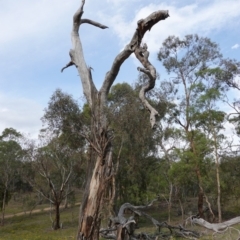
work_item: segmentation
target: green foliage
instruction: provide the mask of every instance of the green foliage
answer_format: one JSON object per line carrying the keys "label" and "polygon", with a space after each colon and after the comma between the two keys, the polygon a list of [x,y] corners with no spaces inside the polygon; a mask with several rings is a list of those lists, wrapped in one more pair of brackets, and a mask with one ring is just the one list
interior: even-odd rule
{"label": "green foliage", "polygon": [[222,190],[225,196],[225,198],[229,199],[231,197],[229,196],[234,196],[235,199],[238,199],[240,196],[239,182],[240,180],[240,157],[238,156],[224,156],[223,155],[222,160],[220,167],[222,171]]}
{"label": "green foliage", "polygon": [[11,195],[8,189],[6,190],[5,188],[5,187],[2,183],[1,181],[0,184],[0,209],[2,210],[4,195],[4,193],[5,189],[6,191],[6,198],[5,203],[8,204],[9,200],[10,202],[11,196]]}
{"label": "green foliage", "polygon": [[110,128],[114,129],[114,133],[115,137],[114,142],[115,149],[114,150],[114,159],[118,158],[119,151],[121,148],[120,159],[120,163],[116,181],[117,181],[117,193],[120,204],[127,201],[138,204],[146,201],[146,200],[152,193],[149,192],[148,184],[151,178],[151,173],[155,170],[157,163],[157,159],[154,154],[156,150],[153,137],[154,132],[151,129],[149,125],[149,116],[136,96],[137,94],[136,90],[126,83],[118,84],[112,87],[108,100],[109,108],[108,114],[110,121]]}
{"label": "green foliage", "polygon": [[[217,107],[230,86],[237,88],[235,78],[240,72],[240,64],[237,60],[224,59],[221,54],[218,45],[209,39],[195,35],[188,35],[181,39],[174,36],[168,37],[163,43],[158,54],[158,59],[162,62],[170,76],[169,80],[161,80],[160,88],[147,94],[148,101],[158,110],[160,122],[154,132],[149,126],[149,114],[143,106],[138,97],[140,86],[148,81],[146,75],[140,73],[138,81],[133,87],[127,83],[116,84],[111,89],[105,111],[109,120],[109,134],[114,134],[114,148],[113,157],[115,165],[119,163],[116,178],[116,206],[128,201],[134,204],[144,204],[157,196],[164,197],[166,202],[170,196],[170,187],[173,186],[173,201],[181,200],[182,204],[186,204],[186,198],[197,196],[200,182],[205,192],[209,195],[211,203],[215,206],[217,193],[216,186],[216,170],[220,165],[221,187],[224,203],[231,198],[239,199],[240,195],[239,186],[240,176],[238,155],[223,154],[222,146],[225,140],[224,126],[226,118],[226,113]],[[12,180],[8,182],[7,197],[7,203],[13,191],[23,189],[24,182],[21,176],[21,167],[25,170],[27,176],[31,179],[46,197],[53,198],[49,182],[50,178],[59,194],[64,179],[72,166],[72,172],[68,188],[62,190],[63,195],[74,186],[79,188],[83,186],[87,162],[87,142],[82,135],[83,131],[89,131],[92,118],[91,110],[88,104],[84,104],[82,109],[72,96],[57,89],[51,97],[43,118],[44,127],[41,131],[41,138],[44,142],[34,149],[31,161],[23,161],[25,154],[20,144],[21,134],[12,128],[5,129],[0,137],[0,205],[5,191],[5,172]],[[43,236],[43,232],[49,231],[49,223],[40,226],[29,221],[21,236],[25,239],[59,239],[63,236],[59,232],[55,235]],[[236,112],[229,117],[229,121],[235,124],[237,132],[240,136],[240,108],[237,101],[234,105]],[[9,232],[9,236],[14,240],[14,234],[19,231],[22,225],[14,220],[16,227],[13,234]],[[25,198],[25,208],[30,208],[36,203],[31,199]],[[73,191],[68,198],[69,202],[75,203],[75,196]],[[28,233],[29,229],[35,229],[38,236],[33,237]],[[215,164],[217,153],[220,160],[219,164]],[[30,185],[25,185],[26,191],[31,191]],[[0,236],[7,237],[3,231]]]}
{"label": "green foliage", "polygon": [[[163,43],[158,54],[158,58],[162,63],[171,77],[165,85],[169,86],[168,99],[178,103],[167,113],[168,124],[176,125],[179,129],[182,142],[176,139],[175,141],[179,143],[178,148],[174,149],[176,157],[174,162],[170,163],[168,174],[169,178],[176,188],[181,189],[182,193],[186,194],[196,194],[196,189],[204,189],[205,193],[211,192],[211,194],[216,196],[217,192],[215,190],[217,186],[215,178],[219,165],[221,148],[225,138],[223,133],[226,113],[218,110],[217,106],[225,95],[229,86],[234,84],[233,76],[239,73],[239,65],[236,61],[224,60],[217,44],[213,42],[208,38],[199,37],[198,35],[188,35],[181,39],[177,37],[173,36],[168,37]],[[169,155],[165,149],[164,154]],[[164,149],[163,143],[160,148]],[[163,137],[161,141],[166,141]],[[162,129],[163,132],[168,128]]]}
{"label": "green foliage", "polygon": [[20,144],[19,145],[19,140],[22,136],[22,135],[12,128],[6,128],[2,133],[2,135],[0,135],[0,202],[1,206],[0,206],[2,209],[4,198],[4,194],[6,194],[5,204],[9,203],[8,202],[11,198],[11,191],[12,193],[15,187],[15,178],[19,176],[19,165],[21,165],[21,161],[23,157],[23,153],[24,153]]}
{"label": "green foliage", "polygon": [[240,135],[240,101],[238,100],[239,101],[235,101],[233,105],[234,109],[234,112],[230,114],[229,113],[228,120],[229,122],[233,124],[234,124],[236,132],[238,135],[239,137]]}
{"label": "green foliage", "polygon": [[78,104],[70,94],[64,93],[58,88],[52,95],[48,104],[48,108],[45,109],[45,113],[42,119],[43,123],[45,124],[46,128],[42,129],[42,133],[45,134],[44,132],[49,131],[56,136],[60,137],[62,141],[70,145],[73,149],[73,147],[77,148],[85,143],[83,138],[80,133],[81,133],[83,125],[83,121],[81,121],[82,115],[80,108]]}

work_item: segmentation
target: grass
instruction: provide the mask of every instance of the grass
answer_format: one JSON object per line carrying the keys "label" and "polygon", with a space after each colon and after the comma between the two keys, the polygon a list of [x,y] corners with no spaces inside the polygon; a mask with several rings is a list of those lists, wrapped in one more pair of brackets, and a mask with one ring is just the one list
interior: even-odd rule
{"label": "grass", "polygon": [[64,209],[61,214],[61,222],[63,222],[63,228],[54,232],[51,228],[51,223],[49,213],[45,212],[38,213],[31,216],[27,215],[15,217],[10,218],[5,220],[5,226],[0,228],[0,240],[62,240],[75,239],[75,235],[77,231],[79,206],[71,208],[67,209]]}
{"label": "grass", "polygon": [[[63,224],[63,229],[55,231],[51,229],[51,222],[49,212],[40,211],[39,213],[35,213],[31,216],[28,214],[21,216],[14,216],[5,220],[5,226],[0,227],[0,240],[71,240],[76,238],[78,223],[79,205],[71,208],[61,210],[61,221]],[[140,217],[137,232],[141,232],[154,233],[156,230],[148,218]],[[167,220],[167,211],[162,208],[156,208],[148,210],[147,213],[156,219],[161,222]],[[234,229],[230,229],[223,234],[215,234],[215,239],[224,240],[233,240],[239,237],[238,231]],[[6,209],[6,214],[18,213],[24,210],[23,209],[21,201],[18,202],[14,201],[10,201],[10,202]],[[208,240],[212,239],[212,231],[204,229],[203,227],[197,226],[188,226],[188,229],[195,230],[205,233],[202,238],[201,236],[201,240]],[[179,225],[181,222],[181,217],[173,214],[171,221],[171,225]],[[50,206],[47,204],[42,204],[35,209],[42,209]],[[239,230],[240,228],[239,224],[233,227]],[[107,225],[105,222],[103,227]],[[103,220],[106,222],[106,219]]]}

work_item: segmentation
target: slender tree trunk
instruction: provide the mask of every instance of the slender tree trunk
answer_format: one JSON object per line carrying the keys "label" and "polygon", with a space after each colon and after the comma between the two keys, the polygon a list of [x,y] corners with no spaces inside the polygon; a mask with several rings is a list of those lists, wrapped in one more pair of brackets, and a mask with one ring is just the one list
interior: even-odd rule
{"label": "slender tree trunk", "polygon": [[214,222],[215,218],[215,216],[212,210],[211,204],[210,203],[206,194],[204,195],[205,199],[205,200],[208,205],[208,207],[212,217],[212,219],[210,219],[210,222]]}
{"label": "slender tree trunk", "polygon": [[180,198],[178,199],[181,211],[182,221],[184,221],[184,211],[182,202]]}
{"label": "slender tree trunk", "polygon": [[64,205],[65,210],[67,207],[68,209],[68,199],[69,187],[69,183],[66,191],[66,195]]}
{"label": "slender tree trunk", "polygon": [[[201,218],[204,218],[203,204],[204,202],[204,193],[202,185],[202,179],[200,170],[198,160],[197,159],[196,165],[196,172],[198,183],[199,188],[198,195],[198,213]],[[191,136],[190,140],[190,144],[193,152],[195,156],[195,158],[198,159],[198,155],[196,150],[195,143],[192,137],[194,136]]]}
{"label": "slender tree trunk", "polygon": [[169,187],[170,187],[169,195],[168,206],[168,222],[170,225],[171,219],[171,215],[172,201],[173,186],[173,185],[171,182]]}
{"label": "slender tree trunk", "polygon": [[217,149],[217,142],[215,130],[213,134],[214,140],[215,145],[214,143],[215,160],[216,172],[217,188],[217,199],[218,215],[218,222],[220,223],[222,222],[222,218],[221,203],[221,186],[220,181],[219,164],[219,157]]}
{"label": "slender tree trunk", "polygon": [[2,216],[1,225],[4,226],[5,216],[5,210],[7,198],[7,192],[9,183],[8,179],[9,181],[9,178],[7,174],[5,184],[4,188],[5,186],[4,192],[2,206]]}
{"label": "slender tree trunk", "polygon": [[203,204],[204,202],[204,192],[202,187],[202,183],[201,176],[199,168],[197,168],[196,172],[198,180],[199,187],[198,198],[198,213],[200,218],[204,218]]}
{"label": "slender tree trunk", "polygon": [[1,226],[4,226],[5,210],[6,202],[7,193],[7,189],[5,186],[3,199],[2,206],[2,213]]}
{"label": "slender tree trunk", "polygon": [[116,187],[116,176],[118,172],[119,168],[120,158],[123,145],[123,141],[122,139],[121,144],[118,154],[117,161],[115,166],[115,170],[113,176],[112,175],[112,180],[111,185],[112,183],[111,193],[111,197],[109,203],[109,216],[114,216],[115,214],[114,204],[117,198]]}
{"label": "slender tree trunk", "polygon": [[54,206],[55,206],[55,213],[54,228],[53,226],[54,230],[60,229],[60,203],[58,202],[56,202]]}
{"label": "slender tree trunk", "polygon": [[217,199],[218,211],[218,222],[220,223],[222,222],[222,218],[221,203],[221,191],[220,180],[219,171],[219,167],[217,163],[216,173],[217,177],[217,187],[218,195]]}

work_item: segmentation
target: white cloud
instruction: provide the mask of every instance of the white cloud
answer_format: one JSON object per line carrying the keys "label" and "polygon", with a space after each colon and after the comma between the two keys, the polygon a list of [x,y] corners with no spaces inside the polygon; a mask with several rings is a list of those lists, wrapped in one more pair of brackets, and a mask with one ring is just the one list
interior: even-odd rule
{"label": "white cloud", "polygon": [[127,20],[121,15],[108,16],[111,26],[120,39],[122,44],[126,44],[130,39],[136,27],[136,24],[139,19],[144,18],[154,11],[159,10],[169,10],[170,18],[156,25],[152,28],[151,32],[146,34],[144,39],[148,44],[151,52],[156,52],[164,39],[170,35],[183,36],[187,34],[198,34],[207,35],[213,31],[217,31],[225,27],[228,27],[235,24],[235,18],[240,17],[240,13],[238,10],[240,7],[240,1],[234,0],[224,1],[226,0],[221,0],[219,1],[214,1],[207,4],[200,5],[200,2],[182,7],[177,7],[174,5],[164,3],[158,4],[150,4],[140,9],[131,20]]}
{"label": "white cloud", "polygon": [[[107,0],[107,3],[116,5],[120,5],[125,3],[129,3],[129,0]],[[132,2],[136,2],[140,0],[131,0],[131,4]]]}
{"label": "white cloud", "polygon": [[41,127],[41,123],[40,118],[42,117],[43,113],[43,107],[31,100],[22,98],[13,98],[13,96],[8,96],[0,93],[0,107],[1,105],[0,112],[0,132],[1,132],[6,128],[10,128],[10,127],[14,128],[18,131],[25,133],[31,133],[32,137],[36,138]]}
{"label": "white cloud", "polygon": [[232,46],[231,49],[236,49],[240,47],[240,45],[238,44],[236,44]]}
{"label": "white cloud", "polygon": [[[28,84],[32,84],[36,87],[31,89],[31,97],[35,94],[35,99],[40,98],[43,103],[48,97],[46,92],[39,97],[39,89],[43,86],[47,89],[59,86],[57,80],[53,83],[53,79],[59,79],[59,70],[63,65],[55,66],[61,57],[64,65],[68,59],[67,52],[71,46],[70,39],[70,34],[72,23],[72,17],[82,0],[40,0],[36,1],[28,0],[17,1],[13,0],[1,1],[0,16],[1,39],[0,37],[1,74],[0,79],[1,91],[8,92],[8,96],[0,93],[0,131],[7,127],[13,127],[20,131],[30,132],[35,136],[41,126],[40,119],[43,107],[36,103],[37,100],[31,100],[25,95]],[[153,27],[151,31],[147,33],[143,41],[148,43],[151,58],[156,58],[156,54],[163,40],[170,35],[176,35],[181,37],[187,34],[197,33],[206,36],[210,33],[239,24],[240,14],[240,0],[214,0],[210,1],[204,0],[186,1],[191,3],[186,6],[185,1],[178,1],[172,0],[159,3],[157,0],[104,0],[100,1],[92,0],[86,0],[84,18],[89,17],[110,27],[109,32],[98,37],[98,30],[90,27],[82,29],[84,50],[92,49],[92,45],[99,41],[100,46],[107,36],[111,36],[112,31],[118,36],[112,41],[119,41],[120,45],[119,50],[127,44],[131,38],[136,27],[136,23],[140,18],[144,18],[154,11],[161,9],[169,11],[171,17]],[[110,43],[107,49],[96,48],[99,55],[115,55]],[[97,63],[101,68],[101,64],[108,65],[105,61],[98,61]],[[71,92],[72,83],[71,81],[66,88]],[[70,70],[64,75],[69,78]],[[133,61],[139,66],[138,60]],[[132,79],[128,74],[127,78]],[[22,98],[17,96],[26,96]]]}
{"label": "white cloud", "polygon": [[1,2],[0,17],[0,24],[1,32],[0,45],[2,49],[4,46],[12,43],[12,42],[27,39],[31,37],[42,39],[43,37],[47,36],[51,38],[54,31],[62,27],[62,25],[71,20],[70,13],[73,14],[74,12],[73,8],[75,7],[72,1],[55,0],[51,0],[51,4],[48,0],[31,1],[29,0],[25,0],[17,1],[9,0],[5,2]]}

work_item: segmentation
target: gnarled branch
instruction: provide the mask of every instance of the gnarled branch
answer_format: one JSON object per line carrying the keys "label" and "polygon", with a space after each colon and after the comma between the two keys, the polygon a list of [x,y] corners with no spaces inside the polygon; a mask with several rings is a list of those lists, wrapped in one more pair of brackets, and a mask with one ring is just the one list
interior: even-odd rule
{"label": "gnarled branch", "polygon": [[81,19],[80,24],[87,23],[99,28],[104,29],[108,28],[108,27],[95,21],[88,19]]}
{"label": "gnarled branch", "polygon": [[227,221],[220,223],[210,223],[201,218],[192,218],[192,222],[202,226],[206,228],[214,231],[215,232],[220,232],[225,230],[233,225],[238,224],[240,223],[240,216],[236,217]]}
{"label": "gnarled branch", "polygon": [[[163,233],[167,236],[173,235],[182,237],[186,238],[195,239],[200,237],[200,234],[198,232],[189,230],[182,227],[181,225],[177,226],[172,226],[164,222],[160,222],[144,212],[142,210],[147,208],[152,205],[156,199],[149,204],[145,206],[135,206],[129,203],[125,203],[121,206],[117,217],[110,218],[110,223],[108,224],[108,228],[100,230],[101,236],[107,239],[124,239],[131,236],[131,239],[145,239],[156,240],[158,236],[162,236],[161,229],[166,227],[169,231],[169,234]],[[130,216],[128,219],[124,217],[124,212],[127,208],[139,216],[143,216],[151,220],[157,229],[158,228],[159,232],[153,235],[151,235],[144,233],[136,234],[134,233],[135,229],[135,223],[134,216]]]}
{"label": "gnarled branch", "polygon": [[[151,29],[153,25],[160,21],[160,20],[164,20],[168,17],[169,17],[168,11],[164,11],[160,10],[155,12],[151,14],[146,18],[139,21],[138,20],[138,25],[136,30],[129,44],[127,45],[126,45],[125,49],[118,54],[115,59],[110,70],[106,74],[104,82],[100,91],[101,93],[101,98],[102,102],[106,102],[106,97],[118,73],[123,62],[134,52],[139,50],[143,38],[146,31]],[[152,89],[155,85],[151,83],[151,86],[147,87]],[[147,55],[144,56],[147,58]],[[155,112],[153,115],[156,114]]]}
{"label": "gnarled branch", "polygon": [[91,70],[86,64],[84,57],[82,46],[79,35],[79,28],[81,24],[86,23],[90,24],[96,27],[103,29],[107,28],[107,26],[101,24],[95,21],[88,19],[81,19],[83,14],[83,10],[85,2],[85,0],[82,0],[82,2],[79,8],[74,15],[73,18],[72,39],[72,44],[73,48],[71,49],[69,54],[70,54],[71,61],[60,71],[62,71],[68,67],[74,65],[76,66],[82,82],[83,90],[85,96],[90,106],[91,107],[95,100],[94,100],[97,93],[97,90],[94,83],[92,79]]}
{"label": "gnarled branch", "polygon": [[144,46],[138,46],[135,50],[135,55],[142,64],[145,67],[143,68],[138,67],[138,70],[144,73],[149,77],[149,81],[147,84],[143,85],[139,93],[139,97],[144,105],[148,110],[150,113],[150,121],[152,128],[155,126],[156,122],[156,116],[159,115],[157,111],[153,108],[147,100],[145,96],[145,94],[149,91],[154,88],[156,79],[156,70],[154,66],[148,61],[149,53],[147,49],[148,48],[146,43],[142,45]]}

